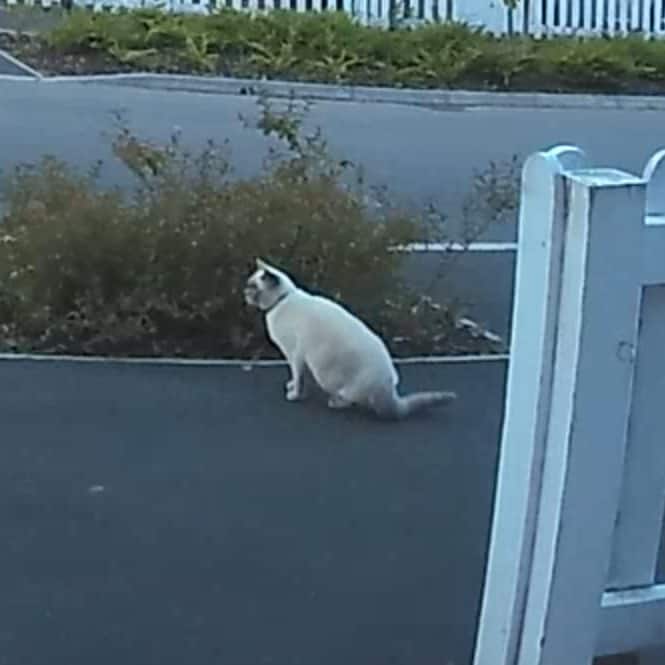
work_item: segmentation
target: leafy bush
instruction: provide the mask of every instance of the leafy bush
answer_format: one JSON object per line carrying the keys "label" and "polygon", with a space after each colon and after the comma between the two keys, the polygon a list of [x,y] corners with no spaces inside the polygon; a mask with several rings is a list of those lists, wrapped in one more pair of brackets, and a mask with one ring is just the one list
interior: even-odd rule
{"label": "leafy bush", "polygon": [[77,8],[41,37],[13,39],[5,35],[1,45],[42,71],[64,73],[142,70],[275,78],[355,84],[507,90],[581,90],[615,92],[656,92],[665,87],[665,42],[643,39],[640,35],[606,38],[555,37],[541,40],[523,36],[497,38],[480,29],[457,23],[428,24],[418,28],[389,30],[362,26],[341,12],[301,13],[285,10],[253,14],[223,8],[209,16],[171,14],[154,9],[98,13]]}
{"label": "leafy bush", "polygon": [[260,315],[243,305],[242,287],[257,255],[284,267],[306,286],[342,300],[384,334],[395,352],[421,353],[494,348],[488,341],[471,339],[457,328],[454,311],[408,289],[401,279],[404,255],[391,249],[416,240],[442,240],[441,227],[409,215],[371,195],[348,163],[332,161],[319,132],[304,136],[301,127],[303,116],[293,105],[279,113],[263,98],[258,128],[266,134],[282,138],[283,149],[270,152],[263,172],[250,179],[234,178],[226,147],[210,143],[196,154],[187,151],[176,132],[165,146],[143,141],[120,124],[112,142],[115,155],[137,176],[137,190],[128,197],[119,191],[105,191],[97,184],[98,168],[84,175],[50,156],[36,164],[18,167],[6,183],[7,211],[0,234],[0,345],[4,350],[131,355],[220,356],[262,356],[276,353],[267,343]]}

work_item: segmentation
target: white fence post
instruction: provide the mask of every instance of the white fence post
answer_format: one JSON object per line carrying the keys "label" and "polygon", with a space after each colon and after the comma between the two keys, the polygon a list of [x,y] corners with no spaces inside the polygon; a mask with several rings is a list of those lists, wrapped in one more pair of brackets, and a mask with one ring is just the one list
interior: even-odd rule
{"label": "white fence post", "polygon": [[570,206],[567,221],[564,268],[554,379],[538,526],[518,665],[560,665],[564,663],[589,664],[595,652],[596,635],[600,624],[600,607],[606,582],[616,513],[619,504],[637,335],[641,278],[642,232],[646,195],[644,179],[612,169],[594,169],[566,174],[570,184]]}
{"label": "white fence post", "polygon": [[544,436],[547,423],[560,288],[564,225],[567,205],[564,183],[560,175],[565,169],[582,166],[586,158],[578,148],[562,146],[531,156],[523,168],[514,310],[513,315],[511,353],[491,541],[489,551],[484,595],[476,646],[474,665],[495,665],[512,662],[515,655],[517,634],[524,605],[526,580],[535,528],[534,523],[544,448]]}
{"label": "white fence post", "polygon": [[[474,665],[590,665],[593,656],[636,650],[653,659],[645,649],[665,642],[665,585],[654,584],[656,559],[665,502],[665,452],[661,405],[665,388],[665,211],[665,151],[653,156],[642,178],[616,170],[579,168],[580,153],[568,147],[558,150],[570,163],[562,165],[551,150],[528,159],[523,175],[515,314],[501,455],[486,581]],[[618,591],[607,590],[610,561]],[[654,657],[665,661],[663,650]]]}

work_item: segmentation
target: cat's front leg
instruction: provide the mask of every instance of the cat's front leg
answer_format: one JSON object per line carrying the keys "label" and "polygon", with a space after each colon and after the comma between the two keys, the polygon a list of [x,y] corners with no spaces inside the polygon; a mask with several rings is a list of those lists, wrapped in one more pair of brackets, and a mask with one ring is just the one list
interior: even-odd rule
{"label": "cat's front leg", "polygon": [[286,394],[288,401],[293,401],[307,397],[307,391],[304,385],[304,379],[301,378],[298,385],[293,379],[288,380],[285,385]]}
{"label": "cat's front leg", "polygon": [[304,359],[301,354],[295,353],[292,357],[288,359],[291,373],[291,377],[286,384],[286,399],[289,401],[295,401],[305,398],[304,383],[304,374],[305,366]]}

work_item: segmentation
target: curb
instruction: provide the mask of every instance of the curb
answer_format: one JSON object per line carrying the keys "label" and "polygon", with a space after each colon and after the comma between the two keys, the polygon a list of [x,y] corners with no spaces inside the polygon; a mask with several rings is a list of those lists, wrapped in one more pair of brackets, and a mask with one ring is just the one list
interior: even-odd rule
{"label": "curb", "polygon": [[[487,108],[510,109],[545,109],[642,110],[665,111],[665,96],[572,94],[568,93],[495,92],[454,90],[427,90],[356,86],[265,80],[147,73],[130,73],[75,76],[44,76],[23,63],[18,63],[30,77],[0,76],[0,80],[30,80],[53,85],[60,83],[101,84],[140,88],[146,90],[165,90],[223,95],[242,95],[255,96],[262,93],[277,98],[291,98],[309,100],[393,104],[423,107],[437,110]],[[8,53],[1,56],[12,58]]]}
{"label": "curb", "polygon": [[[234,359],[206,359],[161,357],[157,358],[149,357],[78,356],[72,355],[40,354],[0,353],[0,362],[51,362],[97,364],[144,365],[204,366],[237,368],[247,371],[255,367],[278,367],[287,366],[287,361],[280,359],[268,360]],[[452,364],[490,362],[509,362],[509,354],[475,354],[452,356],[417,356],[398,358],[392,358],[396,365],[426,364]]]}

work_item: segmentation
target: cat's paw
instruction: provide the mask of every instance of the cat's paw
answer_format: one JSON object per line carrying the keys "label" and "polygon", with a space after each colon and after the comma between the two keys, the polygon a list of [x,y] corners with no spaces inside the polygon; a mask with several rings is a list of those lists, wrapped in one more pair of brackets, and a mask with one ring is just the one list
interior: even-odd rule
{"label": "cat's paw", "polygon": [[351,406],[351,402],[348,401],[341,397],[337,395],[329,396],[328,403],[328,407],[332,409],[340,409],[347,408]]}
{"label": "cat's paw", "polygon": [[293,381],[289,381],[286,385],[286,399],[289,401],[296,401],[302,399],[303,396],[301,391],[296,386]]}

